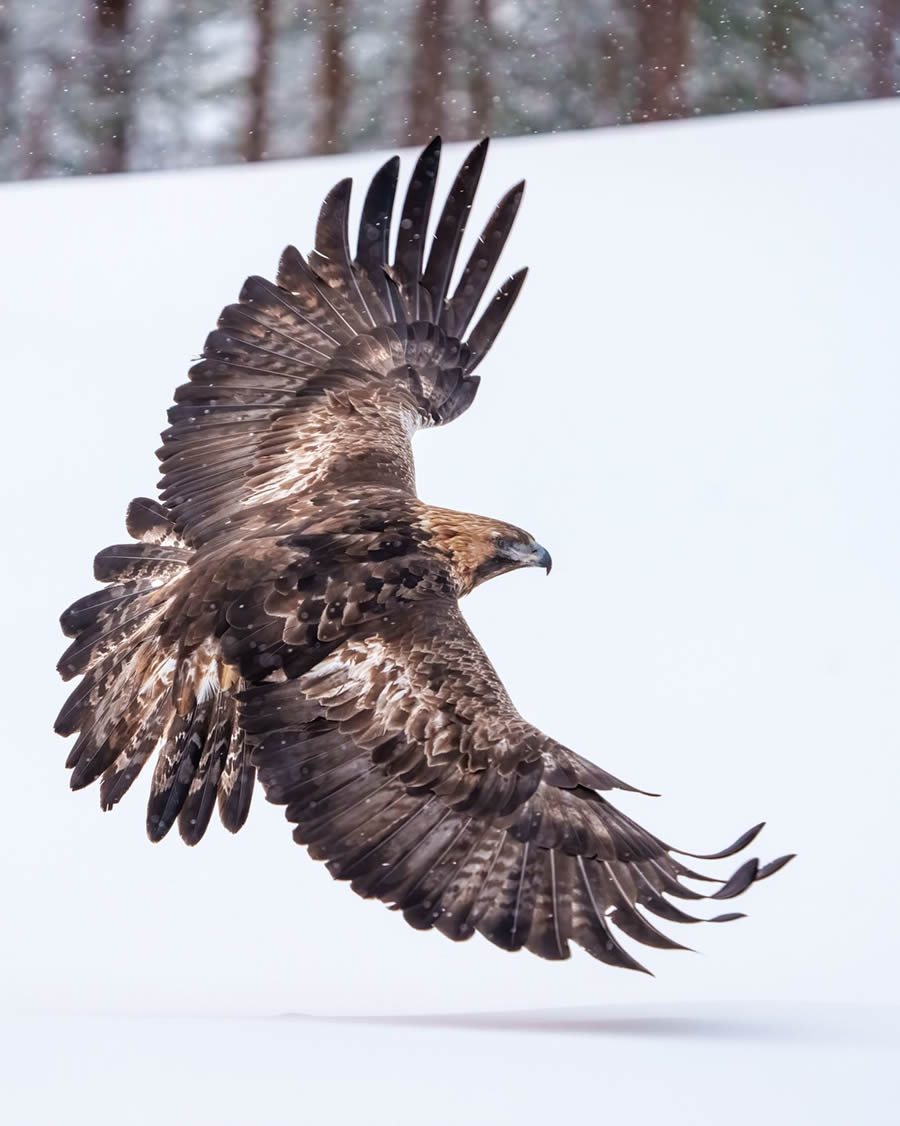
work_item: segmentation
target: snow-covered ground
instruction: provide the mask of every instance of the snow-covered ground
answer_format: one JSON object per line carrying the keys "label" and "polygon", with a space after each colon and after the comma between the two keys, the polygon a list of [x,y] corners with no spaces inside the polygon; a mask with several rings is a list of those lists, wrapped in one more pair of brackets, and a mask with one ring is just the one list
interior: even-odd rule
{"label": "snow-covered ground", "polygon": [[[798,851],[791,867],[744,898],[748,920],[678,934],[703,954],[645,952],[656,979],[609,969],[579,954],[562,966],[414,932],[381,906],[359,900],[292,844],[280,811],[259,800],[237,838],[215,827],[193,852],[173,835],[155,848],[143,836],[146,778],[113,815],[100,814],[95,788],[72,796],[52,720],[66,692],[52,667],[63,646],[56,615],[89,588],[94,551],[122,539],[126,501],[154,488],[157,438],[173,388],[247,273],[271,273],[286,241],[307,249],[323,192],[348,172],[363,185],[380,158],[360,155],[238,169],[3,187],[3,241],[4,439],[3,780],[0,971],[8,1011],[0,1086],[17,1122],[194,1120],[221,1124],[315,1115],[329,1120],[510,1122],[628,1114],[630,1121],[893,1122],[888,1094],[898,1039],[896,808],[900,735],[900,388],[896,342],[900,104],[876,104],[499,142],[489,155],[474,227],[505,188],[524,174],[529,187],[503,266],[533,266],[521,299],[488,362],[476,407],[451,427],[417,439],[420,495],[435,503],[492,514],[525,526],[553,551],[553,575],[513,574],[475,593],[465,611],[525,715],[561,740],[662,799],[629,796],[620,803],[663,837],[704,852],[763,817],[762,856]],[[464,150],[450,149],[444,183]]]}
{"label": "snow-covered ground", "polygon": [[715,1124],[789,1126],[894,1126],[896,1051],[900,1033],[895,1012],[880,1008],[732,1003],[715,1005],[620,1005],[506,1014],[361,1021],[310,1019],[294,1015],[256,1019],[76,1017],[19,1019],[3,1052],[4,1100],[12,1103],[5,1120],[18,1126],[55,1126],[60,1123],[148,1126],[189,1123],[232,1126],[302,1122],[388,1126],[521,1126],[597,1122],[702,1126]]}

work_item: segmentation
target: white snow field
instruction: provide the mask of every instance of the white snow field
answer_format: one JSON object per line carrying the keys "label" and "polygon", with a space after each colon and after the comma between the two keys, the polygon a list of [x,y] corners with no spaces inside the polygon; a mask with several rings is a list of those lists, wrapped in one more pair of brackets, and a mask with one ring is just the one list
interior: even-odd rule
{"label": "white snow field", "polygon": [[[459,422],[416,439],[420,493],[427,501],[505,518],[531,530],[554,553],[553,575],[525,571],[488,584],[465,603],[466,614],[526,717],[564,742],[660,798],[622,795],[620,804],[661,836],[691,850],[713,851],[763,817],[762,858],[796,850],[797,861],[739,901],[750,917],[728,925],[669,929],[702,954],[639,950],[656,978],[609,969],[579,951],[564,965],[413,931],[380,904],[361,901],[293,844],[281,812],[258,797],[244,831],[232,838],[215,823],[194,851],[172,835],[157,847],[144,837],[145,777],[113,814],[101,814],[96,787],[71,795],[52,721],[69,688],[57,680],[58,613],[91,588],[92,554],[122,539],[129,498],[153,491],[164,410],[219,312],[251,272],[272,275],[284,243],[309,249],[321,197],[336,179],[352,173],[360,196],[382,153],[241,168],[8,186],[0,191],[4,376],[3,739],[0,966],[5,1007],[0,1104],[8,1123],[486,1122],[581,1121],[896,1123],[893,1092],[899,1034],[897,802],[900,791],[900,368],[896,348],[900,103],[881,103],[504,141],[491,149],[469,238],[508,185],[525,175],[529,186],[502,268],[533,267],[518,305],[487,362],[477,403]],[[441,177],[445,188],[465,149],[451,145]]]}

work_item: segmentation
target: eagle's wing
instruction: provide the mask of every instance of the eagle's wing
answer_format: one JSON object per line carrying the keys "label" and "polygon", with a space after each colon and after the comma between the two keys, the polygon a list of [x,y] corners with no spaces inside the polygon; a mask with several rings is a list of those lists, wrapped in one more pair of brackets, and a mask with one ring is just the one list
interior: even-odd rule
{"label": "eagle's wing", "polygon": [[[657,947],[679,946],[650,924],[645,911],[673,922],[697,921],[669,900],[707,898],[682,881],[711,878],[684,867],[670,847],[616,809],[599,791],[630,787],[539,732],[518,715],[491,664],[450,598],[437,598],[363,636],[352,636],[297,680],[256,686],[243,695],[241,722],[254,746],[253,757],[269,801],[284,805],[296,839],[362,896],[376,897],[401,910],[412,926],[437,929],[457,941],[478,931],[504,949],[526,948],[546,958],[566,958],[571,940],[604,962],[643,969],[618,942],[610,923],[633,939]],[[785,864],[787,856],[763,866],[748,860],[708,898],[729,899]],[[729,856],[748,845],[762,826],[756,826],[709,860]],[[732,912],[715,921],[740,917]]]}
{"label": "eagle's wing", "polygon": [[463,270],[452,296],[448,296],[457,255],[487,150],[486,140],[471,151],[450,191],[426,256],[427,233],[441,144],[436,138],[419,157],[401,212],[393,264],[389,263],[390,227],[400,161],[395,156],[374,177],[363,206],[355,258],[351,257],[348,228],[351,180],[341,181],[327,196],[319,216],[314,249],[307,262],[293,246],[284,252],[275,284],[255,276],[246,281],[238,303],[225,308],[186,384],[177,389],[159,455],[163,466],[162,497],[186,545],[197,546],[238,528],[276,528],[291,497],[314,486],[337,482],[387,484],[414,489],[410,436],[419,427],[447,422],[469,407],[479,382],[473,372],[490,347],[520,291],[524,269],[506,280],[464,343],[462,339],[484,293],[517,211],[524,185],[515,185],[498,204]]}
{"label": "eagle's wing", "polygon": [[[296,528],[338,494],[353,502],[387,484],[395,500],[414,488],[410,437],[417,427],[448,422],[471,404],[479,379],[474,374],[520,291],[524,270],[506,282],[462,343],[510,231],[523,190],[519,183],[499,202],[451,294],[451,277],[486,153],[486,142],[476,146],[463,165],[430,238],[428,226],[441,148],[437,139],[420,156],[401,210],[393,263],[389,263],[390,226],[400,162],[394,157],[375,175],[364,201],[355,258],[348,243],[349,179],[338,184],[323,203],[309,263],[291,246],[284,252],[276,283],[249,278],[237,304],[226,307],[187,383],[177,390],[162,448],[162,502],[139,499],[129,508],[129,531],[142,543],[110,547],[96,559],[95,576],[110,586],[72,605],[61,618],[64,631],[74,639],[58,665],[64,677],[85,676],[61,709],[55,728],[64,735],[80,732],[68,758],[74,789],[100,779],[103,808],[115,806],[153,754],[157,754],[148,810],[148,834],[158,841],[177,819],[184,839],[193,844],[202,837],[217,799],[225,826],[236,831],[246,819],[255,778],[235,715],[234,681],[212,639],[217,614],[204,605],[197,620],[191,618],[193,603],[201,602],[198,557],[213,567],[223,546],[235,569],[226,579],[240,585],[254,564],[268,565],[267,547],[233,551],[250,534]],[[194,623],[182,636],[178,629],[183,613]]]}

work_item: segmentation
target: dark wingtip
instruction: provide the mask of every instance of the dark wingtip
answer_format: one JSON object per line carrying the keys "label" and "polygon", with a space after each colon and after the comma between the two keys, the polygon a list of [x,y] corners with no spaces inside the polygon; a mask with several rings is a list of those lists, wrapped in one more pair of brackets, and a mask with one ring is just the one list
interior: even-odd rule
{"label": "dark wingtip", "polygon": [[520,181],[506,192],[497,205],[478,239],[460,278],[452,298],[446,302],[440,318],[442,327],[452,335],[462,338],[477,307],[481,300],[514,224],[523,196],[524,181]]}
{"label": "dark wingtip", "polygon": [[473,147],[468,154],[454,181],[437,222],[422,278],[422,284],[430,296],[435,318],[439,320],[455,267],[460,244],[465,232],[486,157],[488,141],[484,140]]}
{"label": "dark wingtip", "polygon": [[397,318],[390,286],[383,273],[388,261],[392,216],[399,176],[400,158],[394,155],[380,167],[373,177],[366,193],[360,218],[357,237],[356,262],[367,276],[384,307],[384,313],[390,321]]}
{"label": "dark wingtip", "polygon": [[401,161],[399,155],[394,155],[385,162],[378,171],[372,181],[374,183],[376,179],[382,179],[387,180],[392,184],[395,190],[399,178],[399,174],[401,165]]}
{"label": "dark wingtip", "polygon": [[465,371],[470,375],[485,358],[517,299],[528,273],[528,267],[524,267],[509,276],[494,296],[467,339],[471,357]]}
{"label": "dark wingtip", "polygon": [[757,881],[767,878],[781,869],[797,856],[797,854],[786,854],[770,862],[759,869],[756,876]]}
{"label": "dark wingtip", "polygon": [[647,791],[626,782],[613,776],[610,776],[613,784],[610,788],[619,789],[629,792],[638,794],[642,796],[647,796],[656,798],[662,796],[661,793]]}
{"label": "dark wingtip", "polygon": [[727,858],[742,850],[756,838],[766,823],[760,822],[742,834],[730,845],[720,851],[709,854],[699,854],[680,849],[670,847],[669,851],[685,856],[689,856],[695,859],[712,860]]}
{"label": "dark wingtip", "polygon": [[333,244],[346,241],[346,225],[353,180],[348,177],[337,182],[326,195],[321,206],[315,233],[315,247],[312,253],[330,261],[332,256],[326,252],[326,249],[334,250]]}
{"label": "dark wingtip", "polygon": [[418,156],[407,189],[400,216],[394,262],[395,281],[400,289],[410,288],[405,296],[411,300],[411,305],[406,311],[414,320],[419,318],[419,298],[418,283],[420,279],[435,186],[439,170],[442,141],[439,135],[433,138]]}
{"label": "dark wingtip", "polygon": [[400,160],[399,156],[395,155],[385,162],[376,172],[370,182],[366,197],[367,201],[386,181],[391,187],[391,201],[399,178]]}
{"label": "dark wingtip", "polygon": [[755,881],[759,867],[758,859],[754,858],[745,862],[726,882],[723,886],[708,898],[718,900],[732,898],[742,893]]}
{"label": "dark wingtip", "polygon": [[[421,169],[425,167],[432,160],[438,161],[442,151],[443,141],[441,135],[437,133],[422,150],[417,158],[413,177]],[[437,170],[435,168],[435,180]]]}
{"label": "dark wingtip", "polygon": [[480,179],[480,174],[485,162],[489,145],[489,138],[484,138],[473,147],[468,154],[463,167],[467,167],[471,168],[474,165],[477,169],[477,175]]}
{"label": "dark wingtip", "polygon": [[336,202],[341,203],[349,200],[351,194],[353,181],[351,177],[345,177],[336,183],[328,192],[323,200],[322,211],[327,206]]}

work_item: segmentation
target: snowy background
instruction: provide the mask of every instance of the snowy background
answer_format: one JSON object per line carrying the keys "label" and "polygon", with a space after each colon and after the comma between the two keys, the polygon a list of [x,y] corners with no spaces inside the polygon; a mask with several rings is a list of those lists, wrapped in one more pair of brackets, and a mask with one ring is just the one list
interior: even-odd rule
{"label": "snowy background", "polygon": [[[451,427],[417,438],[419,493],[430,502],[497,516],[525,526],[553,551],[553,574],[514,573],[474,593],[464,611],[524,714],[541,728],[659,798],[626,795],[619,803],[663,837],[700,851],[717,848],[762,817],[761,856],[797,851],[798,860],[740,901],[749,919],[677,933],[703,953],[641,951],[657,978],[611,970],[578,951],[563,965],[412,931],[381,905],[360,900],[293,844],[281,812],[257,797],[246,828],[234,838],[215,825],[194,851],[172,835],[156,847],[144,838],[145,777],[112,816],[100,813],[96,788],[71,795],[52,721],[68,690],[56,677],[59,611],[91,588],[92,554],[124,538],[124,509],[131,496],[152,491],[165,406],[219,312],[249,273],[271,273],[286,241],[308,249],[321,196],[338,177],[354,174],[359,192],[381,157],[357,155],[219,170],[7,186],[2,190],[5,393],[3,684],[4,811],[0,852],[3,1101],[11,1101],[10,1122],[280,1121],[288,1117],[381,1122],[514,1122],[627,1113],[632,1121],[896,1122],[888,1091],[898,1045],[898,907],[895,841],[900,723],[900,460],[895,327],[900,106],[886,103],[497,142],[490,153],[471,229],[480,226],[502,191],[524,174],[529,187],[501,268],[533,267],[520,301],[484,368],[477,406]],[[465,150],[454,145],[445,157],[444,186]]]}

